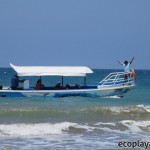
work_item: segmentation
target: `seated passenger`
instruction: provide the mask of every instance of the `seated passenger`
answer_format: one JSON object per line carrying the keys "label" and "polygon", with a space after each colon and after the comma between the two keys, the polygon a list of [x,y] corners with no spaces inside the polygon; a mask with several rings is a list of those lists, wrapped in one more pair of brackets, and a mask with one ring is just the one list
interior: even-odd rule
{"label": "seated passenger", "polygon": [[80,84],[76,84],[75,87],[76,89],[80,89],[80,87],[81,89]]}
{"label": "seated passenger", "polygon": [[62,87],[61,86],[61,82],[59,82],[55,85],[54,89],[57,90],[61,89]]}
{"label": "seated passenger", "polygon": [[44,87],[44,83],[43,85],[41,80],[40,78],[37,82],[35,89],[37,90],[41,90],[44,89],[45,85]]}
{"label": "seated passenger", "polygon": [[19,82],[24,82],[26,80],[20,80],[18,75],[14,75],[14,76],[11,80],[11,88],[12,90],[16,90],[20,89],[19,86]]}
{"label": "seated passenger", "polygon": [[72,87],[68,84],[66,84],[66,89],[70,89]]}

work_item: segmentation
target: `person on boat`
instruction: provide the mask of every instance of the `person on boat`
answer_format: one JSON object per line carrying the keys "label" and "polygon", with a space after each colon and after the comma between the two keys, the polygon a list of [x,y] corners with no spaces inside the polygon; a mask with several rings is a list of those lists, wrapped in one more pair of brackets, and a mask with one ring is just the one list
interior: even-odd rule
{"label": "person on boat", "polygon": [[19,76],[18,75],[14,75],[14,76],[11,80],[11,89],[14,90],[18,90],[19,89],[18,85],[19,87],[19,82],[24,82],[26,80],[22,79],[24,80],[19,80]]}
{"label": "person on boat", "polygon": [[[130,71],[130,66],[135,58],[134,56],[129,63],[126,59],[123,63],[119,61],[117,62],[124,66],[124,71],[125,73],[129,73],[131,70]],[[127,78],[131,75],[129,74],[125,74],[125,79],[129,79]]]}
{"label": "person on boat", "polygon": [[37,79],[39,80],[37,81],[35,89],[37,90],[41,90],[44,89],[45,85],[44,87],[44,84],[42,84],[42,80],[41,79]]}
{"label": "person on boat", "polygon": [[54,88],[56,90],[62,89],[61,84],[60,80],[59,83],[58,81]]}
{"label": "person on boat", "polygon": [[75,87],[76,89],[80,89],[80,87],[81,89],[80,84],[76,84]]}
{"label": "person on boat", "polygon": [[118,61],[118,63],[119,63],[124,66],[124,72],[128,72],[126,73],[130,72],[130,66],[132,63],[135,57],[134,56],[130,62],[129,62],[126,60],[123,62]]}
{"label": "person on boat", "polygon": [[68,84],[66,84],[66,89],[70,89],[72,87]]}

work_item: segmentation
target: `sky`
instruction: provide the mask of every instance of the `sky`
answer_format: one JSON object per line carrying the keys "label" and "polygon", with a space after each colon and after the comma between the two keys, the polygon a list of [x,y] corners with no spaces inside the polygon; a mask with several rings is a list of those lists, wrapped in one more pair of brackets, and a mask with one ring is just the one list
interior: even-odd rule
{"label": "sky", "polygon": [[135,59],[132,65],[136,69],[150,69],[150,63],[149,59],[150,55],[150,0],[0,0],[0,67],[9,67],[9,62],[19,66],[31,66],[35,65],[46,66],[86,66],[97,69],[119,69],[123,67],[116,61],[119,61],[131,60],[134,55]]}

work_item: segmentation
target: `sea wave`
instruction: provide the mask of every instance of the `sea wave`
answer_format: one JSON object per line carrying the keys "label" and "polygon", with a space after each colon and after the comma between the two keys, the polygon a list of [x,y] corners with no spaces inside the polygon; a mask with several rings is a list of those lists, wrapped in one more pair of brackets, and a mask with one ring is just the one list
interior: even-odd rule
{"label": "sea wave", "polygon": [[55,108],[30,108],[32,107],[26,108],[22,108],[4,107],[0,107],[0,123],[2,124],[6,124],[29,123],[29,124],[50,122],[51,123],[67,121],[67,122],[86,123],[90,123],[95,122],[93,123],[100,122],[118,122],[124,120],[132,120],[137,121],[146,120],[150,120],[150,106],[148,105],[138,105],[136,106],[106,106],[102,107],[94,106],[90,106],[83,108],[71,107],[69,108],[67,107],[59,109]]}
{"label": "sea wave", "polygon": [[0,107],[0,114],[10,112],[10,113],[12,112],[16,113],[14,112],[29,112],[34,113],[32,112],[38,113],[39,111],[39,113],[43,112],[48,113],[54,113],[52,114],[59,113],[63,113],[80,112],[103,112],[120,113],[129,113],[131,112],[150,113],[150,105],[146,105],[140,104],[142,105],[121,106],[107,106],[99,107],[95,106],[95,107],[77,108],[68,108],[62,109],[64,108],[60,109],[44,108],[35,108],[37,107],[33,108],[12,108],[4,107]]}
{"label": "sea wave", "polygon": [[69,127],[71,126],[75,126],[76,124],[77,123],[63,122],[61,123],[57,123],[53,124],[49,123],[30,124],[11,124],[5,125],[7,124],[1,124],[0,127],[0,135],[9,135],[18,136],[18,135],[22,136],[33,135],[31,136],[43,135],[60,134],[62,134],[63,131],[68,130]]}
{"label": "sea wave", "polygon": [[133,117],[131,118],[135,117],[135,119],[140,119],[145,118],[145,119],[147,118],[148,120],[150,113],[150,105],[137,105],[135,106],[112,106],[96,107],[98,106],[87,108],[83,108],[79,110],[78,111],[78,112],[83,113],[87,113],[91,115],[94,114],[96,114],[100,116],[104,116],[109,118],[110,115],[110,117],[113,116],[117,116],[115,115],[122,117],[124,116]]}
{"label": "sea wave", "polygon": [[125,120],[121,120],[123,121],[115,122],[98,122],[94,124],[87,124],[89,123],[82,124],[69,122],[51,123],[47,123],[27,124],[22,124],[24,123],[16,124],[1,124],[0,127],[0,133],[1,137],[2,135],[23,136],[32,136],[53,135],[57,135],[69,133],[75,133],[75,132],[80,134],[89,132],[93,132],[96,130],[102,131],[106,133],[106,132],[117,133],[131,134],[132,133],[141,133],[148,134],[149,136],[150,130],[150,122],[149,120],[143,121]]}
{"label": "sea wave", "polygon": [[54,123],[45,123],[27,124],[23,123],[17,124],[0,124],[0,134],[1,142],[0,149],[18,149],[18,147],[22,147],[22,149],[51,149],[52,146],[55,149],[106,149],[104,148],[110,149],[115,148],[113,149],[118,149],[118,142],[123,141],[131,141],[133,142],[138,140],[143,141],[149,141],[150,127],[150,121],[148,120],[143,121],[127,120],[123,120],[118,122],[99,122],[90,124],[86,123],[64,122]]}
{"label": "sea wave", "polygon": [[144,133],[148,132],[146,133],[150,132],[150,122],[149,120],[143,121],[127,120],[123,120],[115,123],[107,123],[99,122],[95,124],[95,125],[99,127],[99,129],[101,129],[105,131],[111,132],[120,131],[118,132],[123,132],[123,131],[130,134],[131,132],[134,133],[140,133],[144,132]]}
{"label": "sea wave", "polygon": [[136,112],[142,112],[140,113],[145,112],[150,112],[150,106],[149,105],[143,106],[145,105],[137,105],[135,106],[117,106],[119,107],[115,106],[112,106],[108,107],[110,106],[106,107],[102,107],[103,110],[110,110],[112,112],[116,113],[120,113],[125,112],[123,113]]}

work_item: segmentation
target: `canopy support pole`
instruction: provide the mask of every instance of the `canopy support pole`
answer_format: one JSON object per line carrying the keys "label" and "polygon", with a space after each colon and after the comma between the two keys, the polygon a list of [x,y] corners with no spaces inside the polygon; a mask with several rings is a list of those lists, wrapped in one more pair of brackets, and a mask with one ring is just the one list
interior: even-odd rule
{"label": "canopy support pole", "polygon": [[84,78],[84,86],[86,86],[86,75]]}
{"label": "canopy support pole", "polygon": [[62,75],[62,88],[63,86],[63,81],[64,83],[63,79],[64,80]]}

